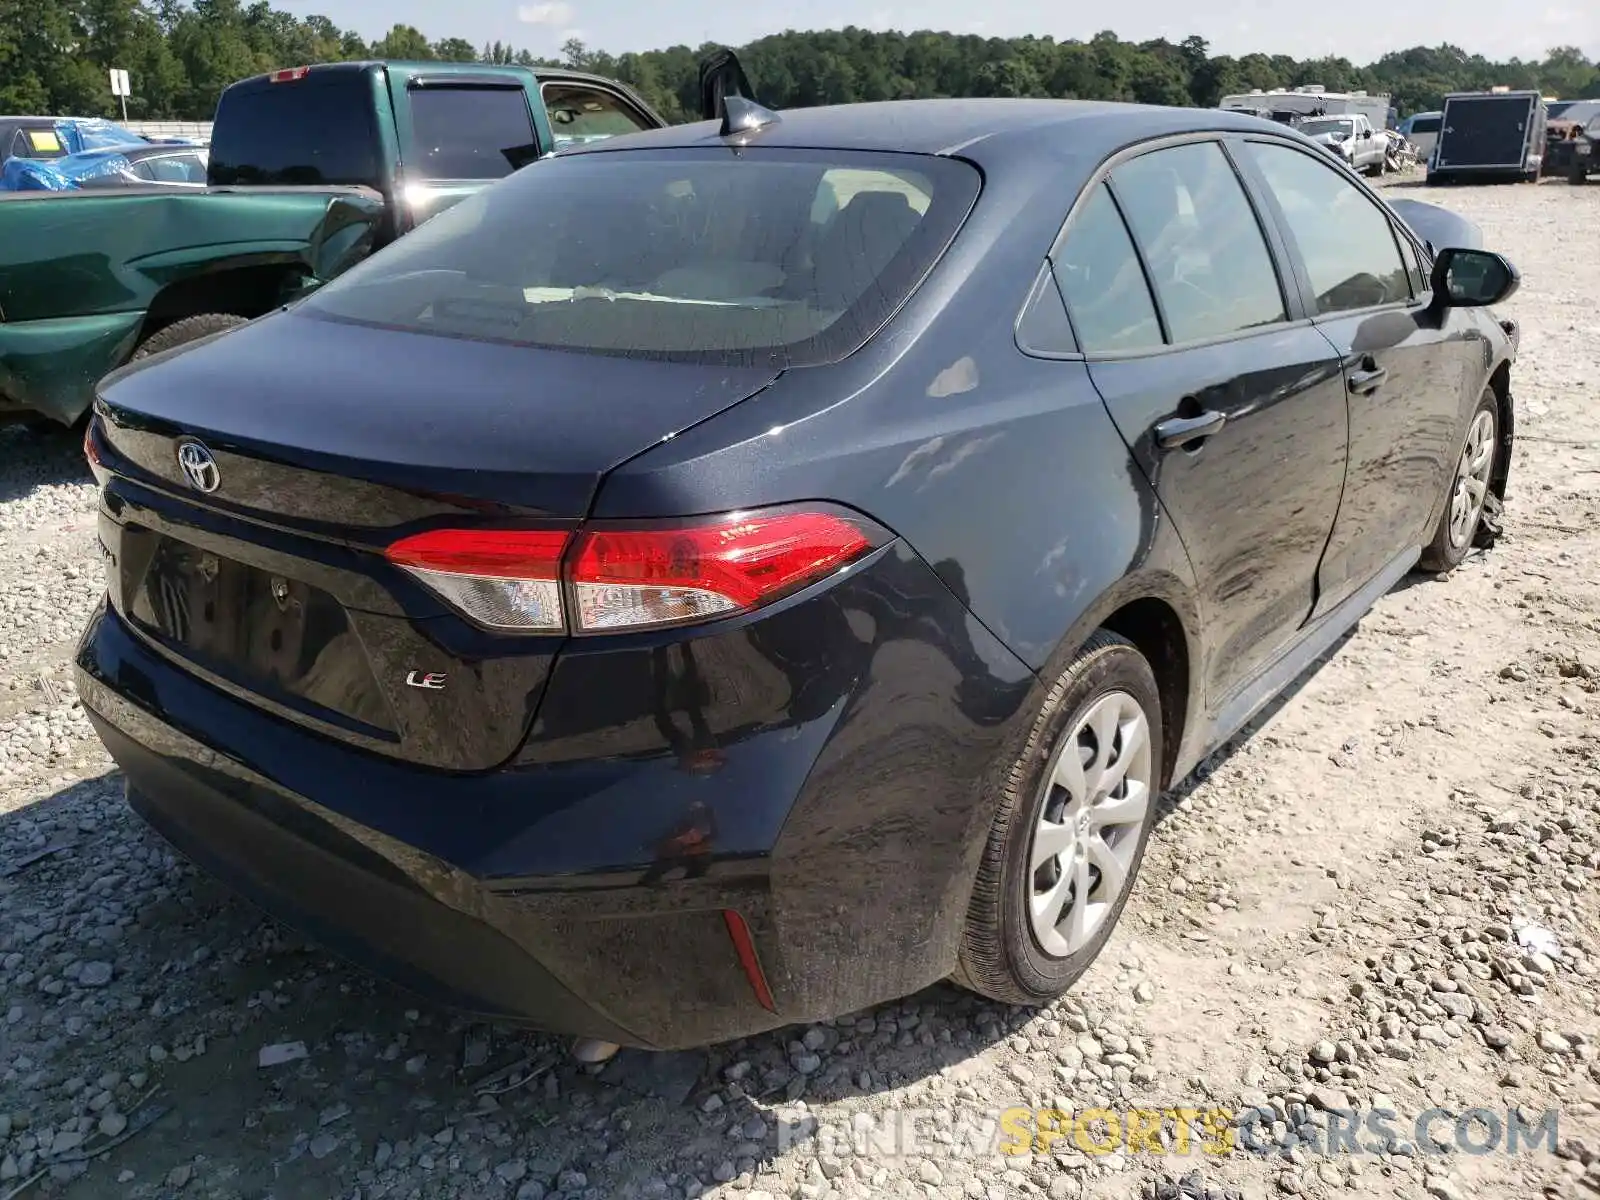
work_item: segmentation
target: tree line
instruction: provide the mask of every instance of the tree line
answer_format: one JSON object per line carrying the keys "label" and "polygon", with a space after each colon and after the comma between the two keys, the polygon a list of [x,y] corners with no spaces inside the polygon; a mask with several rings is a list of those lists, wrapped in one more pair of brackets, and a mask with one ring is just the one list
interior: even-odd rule
{"label": "tree line", "polygon": [[[1203,37],[1128,43],[1107,30],[1082,41],[1042,37],[993,38],[938,32],[877,32],[852,27],[837,31],[783,32],[737,48],[761,101],[779,108],[898,98],[985,96],[1063,97],[1212,107],[1228,93],[1318,83],[1331,90],[1388,91],[1401,114],[1439,107],[1444,93],[1503,85],[1568,98],[1600,97],[1600,66],[1575,47],[1553,47],[1541,61],[1493,61],[1448,44],[1394,51],[1363,67],[1339,57],[1299,60],[1281,54],[1213,55]],[[319,16],[298,16],[260,0],[23,0],[0,0],[0,112],[115,116],[119,110],[109,91],[107,69],[116,66],[131,72],[130,119],[211,119],[221,90],[234,80],[283,66],[365,58],[427,59],[571,66],[620,79],[635,88],[668,120],[691,120],[697,108],[696,64],[711,47],[677,47],[615,56],[571,39],[556,59],[542,59],[498,42],[478,47],[458,37],[432,41],[412,26],[396,25],[375,42]]]}

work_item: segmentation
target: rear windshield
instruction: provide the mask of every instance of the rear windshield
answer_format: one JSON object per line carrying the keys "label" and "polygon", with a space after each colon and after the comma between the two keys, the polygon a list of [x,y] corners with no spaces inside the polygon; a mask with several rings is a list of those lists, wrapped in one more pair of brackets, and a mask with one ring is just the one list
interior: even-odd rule
{"label": "rear windshield", "polygon": [[209,155],[208,182],[217,185],[355,185],[380,186],[377,135],[373,115],[371,85],[368,76],[355,71],[319,72],[314,66],[306,78],[233,90],[224,95],[216,116]]}
{"label": "rear windshield", "polygon": [[[413,89],[408,93],[413,127],[413,161],[421,177],[432,180],[466,180],[499,179],[512,172],[512,160],[506,151],[526,150],[537,141],[526,91],[520,88],[439,87]],[[527,158],[538,157],[536,148]]]}
{"label": "rear windshield", "polygon": [[577,154],[538,162],[446,211],[309,297],[301,311],[402,330],[600,353],[759,365],[798,365],[835,360],[857,349],[906,298],[947,246],[978,194],[981,179],[973,167],[957,160],[920,155],[780,150],[677,149]]}
{"label": "rear windshield", "polygon": [[1438,133],[1441,121],[1440,116],[1415,117],[1410,126],[1410,132],[1415,133]]}

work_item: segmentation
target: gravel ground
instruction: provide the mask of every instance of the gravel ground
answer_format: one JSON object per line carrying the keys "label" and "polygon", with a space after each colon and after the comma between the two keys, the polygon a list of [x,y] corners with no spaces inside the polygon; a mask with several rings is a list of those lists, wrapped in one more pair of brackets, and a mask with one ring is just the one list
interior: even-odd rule
{"label": "gravel ground", "polygon": [[[1600,903],[1600,523],[1600,257],[1600,190],[1553,185],[1410,192],[1473,216],[1524,271],[1524,290],[1506,307],[1525,327],[1515,380],[1520,426],[1503,542],[1441,582],[1402,583],[1316,673],[1172,797],[1121,929],[1071,997],[1043,1013],[1010,1012],[945,987],[832,1023],[675,1056],[624,1055],[603,1070],[574,1065],[550,1039],[469,1025],[356,973],[268,921],[175,858],[122,807],[117,777],[77,706],[68,668],[71,647],[100,590],[91,493],[75,438],[0,430],[0,1194],[106,1197],[732,1197],[1153,1197],[1191,1200],[1341,1193],[1446,1200],[1600,1193]],[[1131,1107],[1259,1112],[1228,1153],[1177,1130],[1102,1154]],[[1003,1108],[1112,1109],[1045,1153],[1004,1156]],[[1494,1115],[1466,1132],[1490,1153],[1443,1152],[1413,1132],[1427,1110]],[[1320,1151],[1355,1110],[1362,1153]],[[1441,1115],[1430,1132],[1454,1145],[1456,1125]],[[1555,1153],[1538,1121],[1557,1109]]]}

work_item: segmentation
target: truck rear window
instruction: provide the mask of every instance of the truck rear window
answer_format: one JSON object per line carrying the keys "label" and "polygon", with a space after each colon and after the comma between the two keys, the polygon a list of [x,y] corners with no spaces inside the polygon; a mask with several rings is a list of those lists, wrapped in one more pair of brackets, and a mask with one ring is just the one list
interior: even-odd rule
{"label": "truck rear window", "polygon": [[910,154],[788,150],[680,148],[571,154],[538,162],[453,207],[311,295],[298,312],[436,335],[673,360],[783,366],[832,361],[860,347],[909,295],[947,247],[978,195],[981,177],[972,166],[954,159]]}
{"label": "truck rear window", "polygon": [[315,68],[302,79],[229,90],[222,98],[215,118],[207,179],[212,185],[360,185],[381,187],[376,129],[370,80],[366,75],[352,71],[325,72],[320,76]]}
{"label": "truck rear window", "polygon": [[537,141],[526,92],[519,88],[451,87],[414,88],[408,92],[413,128],[412,160],[422,178],[430,180],[476,180],[501,178],[512,171],[512,161],[505,152],[529,146]]}

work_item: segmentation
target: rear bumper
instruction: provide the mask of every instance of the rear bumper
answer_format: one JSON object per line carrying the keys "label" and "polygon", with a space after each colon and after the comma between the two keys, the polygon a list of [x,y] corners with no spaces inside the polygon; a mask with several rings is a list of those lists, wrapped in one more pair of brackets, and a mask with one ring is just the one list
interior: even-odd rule
{"label": "rear bumper", "polygon": [[[266,909],[357,964],[441,1004],[554,1031],[661,1049],[702,1044],[856,1009],[917,990],[952,969],[973,871],[991,815],[985,800],[1012,751],[1037,680],[973,621],[921,560],[898,546],[854,578],[775,617],[695,642],[704,663],[749,663],[752,654],[789,669],[797,631],[809,628],[844,669],[826,672],[827,695],[792,689],[789,721],[771,720],[772,697],[750,688],[763,720],[713,733],[710,758],[635,749],[618,761],[605,759],[603,731],[560,739],[540,758],[538,730],[519,764],[469,776],[426,770],[359,751],[235,700],[156,653],[108,607],[94,616],[78,649],[79,693],[100,736],[126,776],[130,804],[183,854]],[[563,660],[545,705],[561,705],[563,670],[576,686],[594,676]],[[751,932],[759,983],[733,935],[728,913]],[[872,592],[893,598],[861,622]],[[592,752],[574,761],[565,752],[593,737]],[[609,650],[614,659],[659,649]],[[817,624],[819,603],[839,620]]]}

